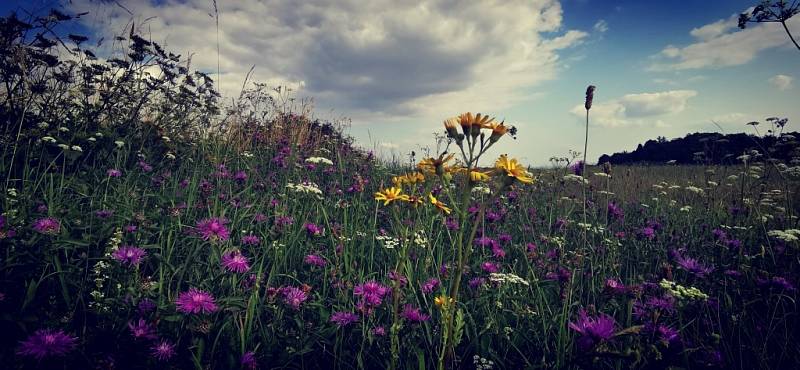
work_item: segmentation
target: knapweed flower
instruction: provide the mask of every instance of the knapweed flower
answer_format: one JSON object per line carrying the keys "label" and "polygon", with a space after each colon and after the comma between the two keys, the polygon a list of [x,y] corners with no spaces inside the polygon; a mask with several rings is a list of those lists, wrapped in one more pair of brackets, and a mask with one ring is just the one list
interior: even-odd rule
{"label": "knapweed flower", "polygon": [[163,340],[156,344],[151,347],[151,355],[155,358],[160,361],[166,361],[172,358],[176,353],[175,349],[175,345],[168,341]]}
{"label": "knapweed flower", "polygon": [[612,294],[616,294],[619,295],[627,293],[627,287],[621,282],[618,279],[610,278],[605,281],[605,289]]}
{"label": "knapweed flower", "polygon": [[41,329],[30,335],[25,341],[20,343],[17,353],[23,356],[32,357],[39,360],[49,357],[56,357],[63,356],[73,350],[76,346],[77,338],[69,336],[61,330]]}
{"label": "knapweed flower", "polygon": [[154,327],[145,320],[140,318],[137,322],[128,322],[128,326],[130,330],[133,337],[137,339],[146,339],[151,340],[157,338]]}
{"label": "knapweed flower", "polygon": [[353,323],[358,322],[359,316],[353,313],[349,312],[336,312],[331,315],[330,322],[336,323],[339,328],[343,327]]}
{"label": "knapweed flower", "polygon": [[610,202],[607,207],[607,214],[609,219],[614,220],[621,220],[624,216],[623,210],[620,206],[613,202]]}
{"label": "knapweed flower", "polygon": [[115,177],[120,177],[122,176],[122,172],[120,170],[116,169],[108,169],[107,172],[107,176],[110,177],[117,178]]}
{"label": "knapweed flower", "polygon": [[317,255],[312,254],[310,255],[306,255],[304,259],[304,263],[310,265],[318,267],[324,267],[327,265],[327,261],[323,258]]}
{"label": "knapweed flower", "polygon": [[317,225],[313,223],[306,223],[305,222],[304,227],[309,237],[318,236],[322,234],[323,230],[322,228]]}
{"label": "knapweed flower", "polygon": [[679,253],[676,257],[676,262],[680,268],[700,278],[705,277],[709,273],[713,271],[713,268],[707,267],[702,264],[697,260],[693,258],[681,256]]}
{"label": "knapweed flower", "polygon": [[390,291],[389,288],[375,281],[369,281],[355,286],[353,292],[354,296],[362,298],[360,299],[369,306],[377,306],[381,304],[383,297],[387,295]]}
{"label": "knapweed flower", "polygon": [[433,196],[433,194],[429,193],[429,199],[430,201],[434,206],[445,214],[450,214],[452,210],[448,207],[442,202]]}
{"label": "knapweed flower", "polygon": [[578,348],[582,351],[587,351],[597,344],[611,339],[614,335],[616,331],[616,322],[612,317],[605,314],[601,314],[596,317],[589,317],[584,309],[579,310],[579,316],[577,322],[569,322],[569,328],[578,332],[581,336],[577,342]]}
{"label": "knapweed flower", "polygon": [[242,368],[244,369],[253,370],[257,368],[257,362],[255,354],[255,352],[251,351],[247,351],[241,356],[240,363]]}
{"label": "knapweed flower", "polygon": [[175,302],[178,310],[183,313],[190,314],[196,314],[201,313],[203,314],[212,313],[218,310],[218,307],[215,302],[213,295],[208,292],[191,287],[189,291],[180,293]]}
{"label": "knapweed flower", "polygon": [[371,331],[372,335],[380,337],[386,335],[386,331],[384,327],[382,326],[376,326],[378,327],[374,327]]}
{"label": "knapweed flower", "polygon": [[59,234],[61,226],[59,221],[52,217],[46,217],[35,221],[33,225],[33,229],[41,234],[52,235]]}
{"label": "knapweed flower", "polygon": [[227,241],[230,236],[230,232],[226,226],[225,226],[229,221],[223,218],[218,218],[209,218],[198,221],[196,225],[199,233],[204,240],[213,242],[220,241]]}
{"label": "knapweed flower", "polygon": [[430,315],[425,314],[420,311],[420,309],[413,306],[407,303],[404,307],[400,315],[403,318],[408,321],[416,323],[420,323],[426,321],[430,318]]}
{"label": "knapweed flower", "polygon": [[255,246],[259,244],[260,244],[260,239],[255,235],[250,234],[242,237],[241,240],[242,244],[246,245]]}
{"label": "knapweed flower", "polygon": [[250,265],[248,259],[241,252],[237,250],[233,250],[222,255],[221,260],[222,266],[227,270],[231,272],[242,273],[246,272],[250,270]]}
{"label": "knapweed flower", "polygon": [[488,273],[497,273],[499,270],[499,265],[495,263],[488,261],[481,263],[480,268],[484,271]]}
{"label": "knapweed flower", "polygon": [[300,288],[292,287],[285,287],[283,289],[284,303],[293,309],[298,310],[303,303],[308,299],[307,293]]}
{"label": "knapweed flower", "polygon": [[495,164],[495,168],[500,171],[505,173],[507,177],[507,183],[512,182],[515,180],[527,184],[531,184],[534,180],[526,170],[518,163],[516,159],[508,159],[507,155],[503,154],[498,159]]}
{"label": "knapweed flower", "polygon": [[400,194],[402,193],[402,189],[398,187],[391,187],[375,193],[375,200],[379,201],[383,201],[385,206],[395,200],[408,201],[409,199],[408,195]]}
{"label": "knapweed flower", "polygon": [[421,285],[421,290],[424,294],[428,294],[434,291],[440,284],[440,280],[435,278],[431,278]]}
{"label": "knapweed flower", "polygon": [[126,264],[130,266],[138,266],[146,255],[146,251],[140,248],[133,246],[124,245],[115,250],[112,254],[112,258],[123,264]]}

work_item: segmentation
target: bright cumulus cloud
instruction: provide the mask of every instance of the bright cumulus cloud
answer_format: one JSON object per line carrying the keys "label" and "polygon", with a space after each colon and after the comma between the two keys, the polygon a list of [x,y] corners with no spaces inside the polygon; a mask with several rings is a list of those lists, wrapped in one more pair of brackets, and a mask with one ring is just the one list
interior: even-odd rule
{"label": "bright cumulus cloud", "polygon": [[[774,23],[752,24],[742,31],[738,27],[738,15],[733,15],[727,19],[723,19],[692,29],[689,34],[695,38],[695,42],[683,47],[668,45],[661,50],[649,68],[654,71],[669,71],[732,66],[740,65],[750,62],[761,52],[770,49],[789,45],[790,41],[781,25]],[[787,22],[787,26],[791,29],[800,28],[800,17],[792,17]]]}
{"label": "bright cumulus cloud", "polygon": [[[556,77],[560,50],[579,44],[587,35],[584,31],[562,30],[562,9],[559,2],[551,0],[511,0],[498,3],[479,1],[454,2],[449,0],[424,2],[311,0],[302,2],[242,0],[234,2],[219,2],[219,65],[222,92],[230,96],[237,94],[248,71],[255,66],[251,80],[291,86],[297,93],[314,98],[319,106],[333,108],[351,117],[363,113],[390,119],[446,111],[457,112],[467,105],[473,109],[500,109],[527,97],[522,89]],[[192,66],[215,74],[217,70],[217,32],[212,1],[202,0],[124,2],[125,7],[88,0],[73,0],[69,6],[74,11],[90,11],[84,23],[101,33],[121,33],[133,16],[137,28],[173,50],[192,56]]]}
{"label": "bright cumulus cloud", "polygon": [[786,75],[780,74],[772,77],[767,81],[783,92],[784,91],[789,89],[792,87],[793,77]]}
{"label": "bright cumulus cloud", "polygon": [[[597,125],[608,127],[616,127],[632,125],[644,125],[649,120],[663,126],[663,121],[659,121],[654,118],[681,112],[686,109],[689,99],[697,95],[695,90],[672,90],[663,92],[628,94],[613,100],[602,102],[596,102],[591,109],[592,122]],[[580,104],[572,108],[570,112],[577,117],[585,117],[585,107]]]}

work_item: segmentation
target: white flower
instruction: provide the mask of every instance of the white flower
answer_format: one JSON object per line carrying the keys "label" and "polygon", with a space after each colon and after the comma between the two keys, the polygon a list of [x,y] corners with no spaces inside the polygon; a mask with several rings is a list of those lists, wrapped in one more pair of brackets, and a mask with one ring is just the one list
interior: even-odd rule
{"label": "white flower", "polygon": [[592,174],[594,175],[594,176],[610,178],[611,177],[610,175],[603,172],[597,172]]}
{"label": "white flower", "polygon": [[69,146],[65,144],[58,144],[57,146],[60,148],[64,150],[68,150],[69,148]]}
{"label": "white flower", "polygon": [[323,193],[315,183],[309,182],[303,182],[298,184],[288,183],[286,186],[286,188],[296,193],[313,194],[318,195],[322,195]]}
{"label": "white flower", "polygon": [[96,142],[96,138],[92,137],[91,137],[87,139],[87,141],[92,142]]}
{"label": "white flower", "polygon": [[486,195],[490,195],[492,192],[490,188],[486,186],[482,185],[478,185],[480,186],[476,186],[472,189],[472,193],[474,193]]}
{"label": "white flower", "polygon": [[251,153],[247,151],[244,151],[242,154],[242,156],[246,158],[251,158],[255,156]]}
{"label": "white flower", "polygon": [[172,153],[170,152],[165,155],[166,158],[172,160],[176,159],[176,156]]}
{"label": "white flower", "polygon": [[41,138],[41,140],[47,142],[52,143],[56,143],[57,141],[56,139],[50,136],[45,136]]}
{"label": "white flower", "polygon": [[573,174],[568,174],[563,177],[563,180],[568,181],[576,182],[577,183],[588,184],[589,182],[586,178]]}
{"label": "white flower", "polygon": [[114,142],[115,145],[119,148],[125,147],[123,146],[125,145],[124,141],[118,140]]}
{"label": "white flower", "polygon": [[691,211],[692,207],[687,205],[688,206],[684,206],[680,208],[680,211],[683,212],[687,212]]}
{"label": "white flower", "polygon": [[171,140],[170,138],[166,136],[162,136],[161,138],[164,142],[168,143],[172,141]]}
{"label": "white flower", "polygon": [[66,127],[59,127],[58,130],[62,132],[69,132],[70,130]]}
{"label": "white flower", "polygon": [[699,195],[703,195],[704,194],[704,190],[700,188],[693,186],[688,186],[684,189],[689,190],[689,191]]}
{"label": "white flower", "polygon": [[105,136],[100,132],[98,132],[93,135],[99,138],[101,138]]}
{"label": "white flower", "polygon": [[49,124],[45,122],[41,122],[36,125],[41,129],[45,129],[50,126],[49,125]]}
{"label": "white flower", "polygon": [[83,152],[82,148],[81,147],[77,145],[74,145],[70,148],[74,151],[79,152]]}
{"label": "white flower", "polygon": [[509,274],[499,273],[490,273],[489,280],[496,283],[504,283],[521,284],[527,286],[530,284],[527,281],[520,277],[514,274],[508,273]]}
{"label": "white flower", "polygon": [[332,161],[326,158],[322,157],[310,157],[305,160],[306,163],[322,164],[333,165]]}

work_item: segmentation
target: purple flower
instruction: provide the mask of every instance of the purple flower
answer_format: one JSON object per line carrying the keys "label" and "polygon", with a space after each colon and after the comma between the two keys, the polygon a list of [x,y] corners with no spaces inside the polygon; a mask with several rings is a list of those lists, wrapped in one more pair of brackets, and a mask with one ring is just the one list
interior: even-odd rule
{"label": "purple flower", "polygon": [[774,287],[785,290],[789,291],[793,291],[796,289],[795,288],[786,278],[778,276],[776,276],[771,279],[771,285]]}
{"label": "purple flower", "polygon": [[429,278],[426,282],[422,284],[421,289],[424,294],[429,294],[435,290],[440,284],[439,280],[435,278]]}
{"label": "purple flower", "polygon": [[621,220],[624,216],[623,210],[620,206],[613,202],[610,202],[607,207],[607,210],[608,218],[612,220]]}
{"label": "purple flower", "polygon": [[601,314],[596,317],[589,317],[584,309],[579,310],[579,316],[577,322],[569,322],[569,328],[578,332],[581,336],[577,342],[579,350],[583,351],[587,351],[597,344],[601,342],[610,340],[613,336],[616,330],[616,322],[612,317],[605,314]]}
{"label": "purple flower", "polygon": [[40,329],[29,336],[26,340],[21,342],[19,347],[17,353],[24,356],[33,357],[39,360],[49,357],[57,357],[62,356],[73,350],[76,346],[77,338],[65,334],[62,330]]}
{"label": "purple flower", "polygon": [[196,225],[199,233],[204,240],[209,241],[225,241],[229,239],[230,233],[225,225],[229,222],[223,218],[208,218],[198,221]]}
{"label": "purple flower", "polygon": [[253,370],[257,368],[257,363],[255,355],[255,352],[251,351],[249,351],[244,353],[241,357],[240,362],[242,368],[250,370]]}
{"label": "purple flower", "polygon": [[348,312],[336,312],[331,315],[330,322],[336,323],[339,328],[343,327],[358,321],[359,317],[356,314]]}
{"label": "purple flower", "polygon": [[678,330],[665,325],[659,324],[656,330],[660,340],[668,346],[672,346],[676,345],[680,343],[680,338]]}
{"label": "purple flower", "polygon": [[259,244],[260,244],[260,240],[257,236],[250,234],[242,237],[241,240],[242,244],[247,245],[255,246]]}
{"label": "purple flower", "polygon": [[569,170],[574,174],[578,176],[582,176],[583,172],[583,160],[579,160],[569,166]]}
{"label": "purple flower", "polygon": [[116,178],[117,177],[121,177],[122,173],[120,170],[116,169],[108,169],[107,172],[107,176]]}
{"label": "purple flower", "polygon": [[156,309],[156,305],[154,301],[148,298],[145,298],[141,300],[137,306],[140,315],[144,315],[155,310]]}
{"label": "purple flower", "polygon": [[406,286],[408,282],[408,279],[403,275],[393,270],[387,273],[387,277],[391,280],[396,282],[402,287]]}
{"label": "purple flower", "polygon": [[140,248],[133,246],[124,245],[115,250],[112,254],[112,258],[123,264],[126,264],[130,266],[138,266],[146,255],[146,251]]}
{"label": "purple flower", "polygon": [[304,227],[309,237],[318,236],[322,234],[322,228],[313,223],[306,223],[305,222]]}
{"label": "purple flower", "polygon": [[471,289],[476,290],[480,288],[482,286],[486,284],[486,279],[482,277],[476,277],[469,280],[468,284]]}
{"label": "purple flower", "polygon": [[327,263],[327,261],[323,258],[317,255],[311,254],[304,257],[304,263],[307,264],[318,267],[325,267]]}
{"label": "purple flower", "polygon": [[254,221],[258,223],[264,222],[269,219],[268,218],[268,217],[262,213],[259,213],[254,216]]}
{"label": "purple flower", "polygon": [[157,338],[154,327],[148,323],[145,319],[140,319],[136,322],[128,322],[128,326],[134,338],[139,339],[146,339],[151,340]]}
{"label": "purple flower", "polygon": [[162,361],[166,361],[172,358],[175,354],[175,345],[168,341],[163,340],[156,344],[151,347],[151,355],[158,360]]}
{"label": "purple flower", "polygon": [[687,257],[677,254],[675,258],[676,262],[680,268],[700,278],[704,277],[714,269],[710,267],[706,267],[697,260],[693,258]]}
{"label": "purple flower", "polygon": [[57,219],[50,217],[45,217],[47,218],[42,218],[34,222],[33,227],[34,230],[42,234],[51,235],[59,234],[61,226],[60,223]]}
{"label": "purple flower", "polygon": [[284,302],[293,309],[298,310],[303,303],[308,299],[307,293],[301,289],[294,287],[287,287],[283,289]]}
{"label": "purple flower", "polygon": [[142,160],[141,160],[136,164],[145,172],[149,172],[153,170],[153,167]]}
{"label": "purple flower", "polygon": [[499,270],[499,265],[495,263],[488,261],[484,262],[480,265],[480,266],[482,270],[488,273],[497,273]]}
{"label": "purple flower", "polygon": [[413,322],[419,323],[429,320],[430,316],[421,312],[420,309],[413,306],[407,303],[404,307],[400,315],[403,318],[408,321]]}
{"label": "purple flower", "polygon": [[641,230],[641,236],[649,240],[653,240],[655,237],[655,230],[653,227],[647,226]]}
{"label": "purple flower", "polygon": [[622,282],[617,279],[610,278],[605,281],[605,289],[613,294],[621,295],[627,293],[627,288]]}
{"label": "purple flower", "polygon": [[505,250],[503,249],[498,245],[494,245],[493,247],[492,245],[492,254],[494,258],[504,258],[506,254]]}
{"label": "purple flower", "polygon": [[239,250],[235,250],[222,254],[221,260],[223,267],[227,270],[231,272],[242,273],[246,272],[250,270],[250,265],[248,260]]}
{"label": "purple flower", "polygon": [[377,326],[372,329],[371,332],[374,336],[384,336],[386,335],[386,331],[384,327],[382,326]]}
{"label": "purple flower", "polygon": [[99,218],[104,219],[108,218],[113,215],[114,211],[112,210],[99,210],[95,212],[95,215]]}
{"label": "purple flower", "polygon": [[454,231],[459,229],[459,225],[458,221],[454,218],[452,218],[448,217],[445,222],[446,228],[451,231]]}
{"label": "purple flower", "polygon": [[245,182],[248,178],[248,176],[246,172],[242,170],[237,172],[236,173],[234,176],[234,180],[238,181],[239,182]]}
{"label": "purple flower", "polygon": [[390,292],[389,288],[375,281],[367,281],[365,283],[355,286],[353,292],[354,296],[361,298],[361,302],[370,307],[378,306],[382,303],[382,299]]}
{"label": "purple flower", "polygon": [[189,291],[180,293],[175,303],[177,307],[178,311],[188,314],[208,313],[212,313],[218,310],[218,307],[215,302],[213,295],[205,291],[194,288],[190,288]]}

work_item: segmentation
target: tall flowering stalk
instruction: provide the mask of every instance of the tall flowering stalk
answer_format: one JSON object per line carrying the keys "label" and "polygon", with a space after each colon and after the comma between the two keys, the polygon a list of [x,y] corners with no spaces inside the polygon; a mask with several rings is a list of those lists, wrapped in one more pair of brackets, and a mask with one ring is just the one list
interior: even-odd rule
{"label": "tall flowering stalk", "polygon": [[[458,302],[463,273],[469,262],[477,229],[485,211],[486,203],[482,203],[473,219],[469,211],[471,191],[478,183],[487,183],[493,180],[499,190],[506,190],[516,183],[531,184],[534,178],[515,160],[503,155],[496,160],[492,170],[482,170],[477,167],[483,155],[506,134],[515,135],[516,129],[481,113],[474,115],[470,112],[443,121],[449,142],[447,148],[437,157],[426,158],[419,162],[416,172],[393,178],[394,186],[376,193],[375,198],[386,206],[394,202],[407,203],[415,208],[427,203],[443,214],[457,220],[459,224],[472,226],[450,230],[456,234],[451,237],[453,242],[455,273],[449,284],[442,283],[446,294],[438,300],[449,303],[438,305],[442,313],[443,334],[438,362],[439,369],[443,369],[448,361],[452,361],[461,335],[454,321],[458,322]],[[452,206],[446,204],[429,191],[433,186],[427,185],[423,194],[418,194],[416,185],[429,179],[440,181],[444,197]],[[399,326],[394,324],[391,334],[393,360],[391,366],[395,368],[399,341],[398,337]],[[454,142],[461,156],[460,161],[454,160],[455,154],[447,151]],[[397,271],[402,271],[406,247],[402,247]],[[396,321],[399,313],[399,297],[396,293],[393,305]],[[411,189],[409,194],[402,193],[405,185]],[[408,320],[408,310],[404,310],[403,319]],[[460,185],[451,190],[451,183]]]}

